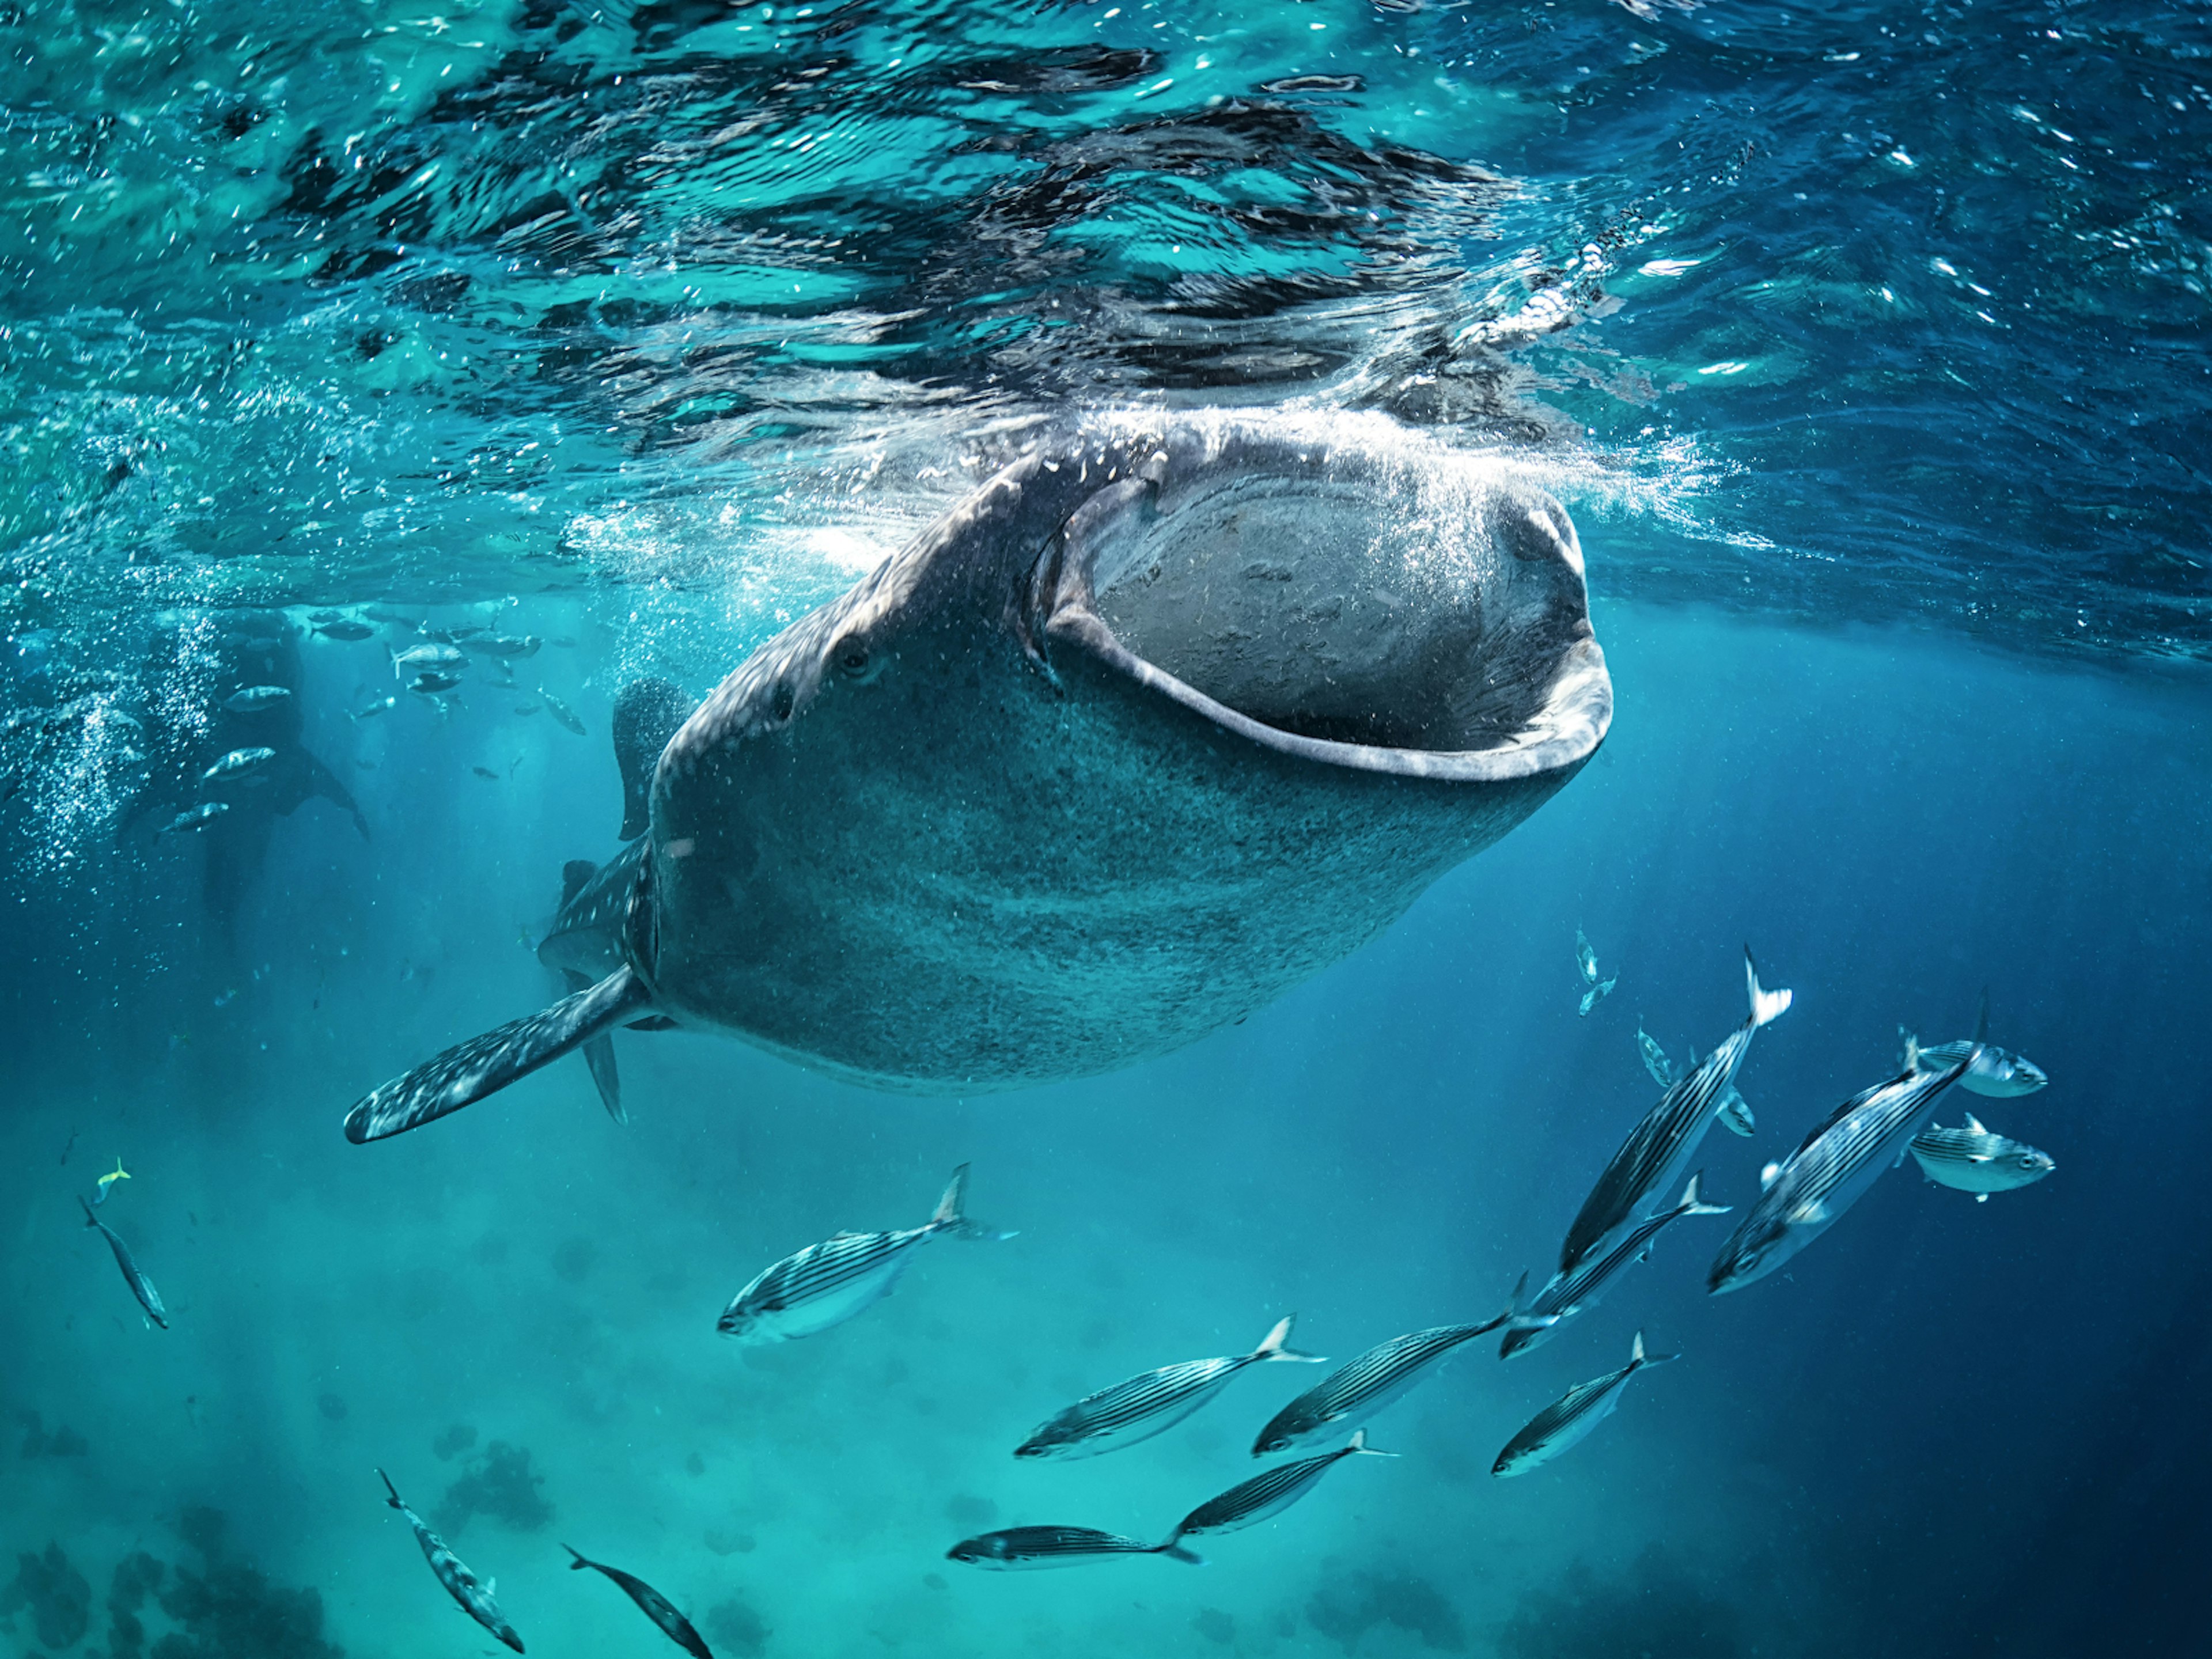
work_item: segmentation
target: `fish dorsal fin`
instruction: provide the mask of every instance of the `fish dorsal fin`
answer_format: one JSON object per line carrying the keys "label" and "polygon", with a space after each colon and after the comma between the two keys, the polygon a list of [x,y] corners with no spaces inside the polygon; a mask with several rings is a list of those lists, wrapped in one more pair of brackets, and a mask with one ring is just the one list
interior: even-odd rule
{"label": "fish dorsal fin", "polygon": [[1781,1164],[1778,1162],[1771,1162],[1762,1168],[1760,1175],[1760,1183],[1763,1190],[1771,1186],[1781,1172]]}
{"label": "fish dorsal fin", "polygon": [[1967,1113],[1965,1117],[1965,1127],[1968,1132],[1976,1134],[1986,1134],[1990,1133],[1979,1121],[1971,1113]]}
{"label": "fish dorsal fin", "polygon": [[1981,991],[1972,1041],[1978,1045],[1986,1042],[1988,1026],[1989,1004],[1989,989],[1985,985]]}
{"label": "fish dorsal fin", "polygon": [[1643,1332],[1639,1329],[1633,1336],[1632,1352],[1632,1364],[1641,1364],[1645,1360],[1646,1352]]}
{"label": "fish dorsal fin", "polygon": [[1790,1212],[1787,1219],[1790,1224],[1809,1225],[1817,1224],[1828,1219],[1830,1212],[1825,1205],[1816,1199],[1799,1205]]}
{"label": "fish dorsal fin", "polygon": [[1917,1073],[1921,1069],[1921,1049],[1916,1036],[1908,1032],[1905,1036],[1903,1064],[1905,1071],[1909,1073]]}

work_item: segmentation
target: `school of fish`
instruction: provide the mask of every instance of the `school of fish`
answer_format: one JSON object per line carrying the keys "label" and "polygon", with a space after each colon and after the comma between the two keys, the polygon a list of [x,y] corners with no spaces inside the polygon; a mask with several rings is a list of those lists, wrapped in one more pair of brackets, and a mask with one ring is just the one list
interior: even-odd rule
{"label": "school of fish", "polygon": [[[1025,1523],[963,1539],[943,1552],[946,1559],[994,1572],[1059,1568],[1145,1555],[1200,1565],[1188,1541],[1255,1528],[1306,1498],[1340,1462],[1396,1455],[1368,1444],[1366,1425],[1479,1338],[1499,1334],[1501,1359],[1531,1352],[1591,1308],[1682,1221],[1735,1212],[1735,1206],[1706,1201],[1704,1174],[1690,1169],[1712,1122],[1750,1137],[1757,1122],[1735,1082],[1758,1033],[1791,1008],[1792,991],[1767,988],[1745,951],[1746,1017],[1716,1048],[1679,1066],[1638,1023],[1637,1051],[1661,1095],[1600,1170],[1562,1241],[1555,1269],[1532,1295],[1526,1273],[1499,1312],[1392,1335],[1331,1370],[1269,1416],[1251,1443],[1255,1459],[1301,1451],[1196,1504],[1152,1539],[1064,1522]],[[1731,1292],[1772,1273],[1815,1241],[1888,1170],[1912,1156],[1929,1182],[1986,1200],[2042,1181],[2056,1168],[2049,1154],[1988,1128],[1970,1112],[1955,1129],[1933,1121],[1953,1085],[1991,1099],[2020,1099],[2047,1086],[2047,1074],[2025,1058],[1989,1043],[1986,992],[1972,1038],[1925,1046],[1903,1028],[1900,1070],[1838,1104],[1787,1155],[1774,1161],[1706,1273],[1712,1294]],[[906,1228],[834,1234],[760,1268],[721,1310],[716,1328],[739,1344],[775,1344],[817,1335],[854,1318],[891,1292],[923,1246],[939,1238],[999,1242],[1016,1237],[969,1218],[963,1163],[925,1221]],[[1290,1346],[1295,1316],[1285,1316],[1249,1351],[1164,1364],[1103,1387],[1046,1415],[1011,1451],[1025,1462],[1066,1462],[1103,1455],[1164,1434],[1272,1364],[1328,1363]],[[510,663],[536,654],[540,641],[474,628],[430,629],[402,617],[320,613],[313,631],[328,641],[355,643],[404,622],[420,641],[387,652],[394,678],[446,712],[475,651],[514,684]],[[1498,1479],[1527,1474],[1577,1446],[1616,1410],[1632,1376],[1679,1356],[1649,1352],[1638,1330],[1626,1364],[1565,1389],[1507,1438],[1491,1465]],[[387,1504],[410,1527],[434,1576],[461,1611],[516,1653],[525,1646],[493,1593],[410,1506],[381,1469]],[[670,1640],[700,1659],[713,1656],[684,1613],[642,1578],[570,1550],[572,1568],[607,1578]],[[93,1212],[129,1175],[119,1160],[82,1204],[86,1227],[100,1234],[150,1328],[168,1328],[169,1310],[121,1236]],[[252,787],[275,752],[249,746],[223,753],[199,780],[210,793]],[[1617,986],[1577,927],[1578,1016],[1589,1018]],[[562,911],[570,929],[596,925],[587,897],[603,872],[572,865]],[[248,714],[287,703],[289,689],[254,684],[228,692],[222,706]],[[611,1048],[585,1049],[611,1115],[623,1122]],[[232,807],[220,793],[180,813],[163,833],[203,829]],[[586,730],[570,706],[541,688],[519,714],[544,708],[568,731]],[[362,720],[395,707],[393,695],[354,711]]]}

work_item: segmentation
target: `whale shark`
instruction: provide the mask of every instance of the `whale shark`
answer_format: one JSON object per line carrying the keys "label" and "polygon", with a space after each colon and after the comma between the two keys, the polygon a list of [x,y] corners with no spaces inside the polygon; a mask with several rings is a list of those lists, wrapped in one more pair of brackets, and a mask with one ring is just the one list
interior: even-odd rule
{"label": "whale shark", "polygon": [[552,948],[594,980],[544,1010],[458,1045],[362,1097],[343,1125],[356,1143],[396,1135],[472,1103],[587,1042],[638,1020],[726,1033],[866,1085],[921,1092],[984,1092],[1103,1073],[1175,1049],[1242,1017],[1374,938],[1438,876],[1523,822],[1589,761],[1610,726],[1613,690],[1589,619],[1582,547],[1568,514],[1514,458],[1469,453],[1380,416],[1224,410],[1103,414],[1018,432],[981,485],[846,593],[763,643],[673,732],[653,765],[643,833],[572,893],[570,910],[598,918]]}

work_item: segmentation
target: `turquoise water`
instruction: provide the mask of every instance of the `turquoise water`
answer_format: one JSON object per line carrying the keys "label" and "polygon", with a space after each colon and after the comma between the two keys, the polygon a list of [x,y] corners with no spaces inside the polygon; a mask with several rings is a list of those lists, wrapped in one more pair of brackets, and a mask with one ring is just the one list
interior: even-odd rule
{"label": "turquoise water", "polygon": [[[0,1653],[204,1659],[483,1652],[380,1498],[379,1466],[483,1577],[536,1655],[667,1651],[613,1585],[568,1569],[562,1542],[651,1581],[726,1655],[1781,1656],[2191,1651],[2207,1468],[2201,1194],[2212,749],[2206,737],[2206,17],[2195,7],[1523,8],[8,8],[0,411],[8,892],[0,1410]],[[647,672],[703,696],[756,645],[849,586],[980,481],[989,427],[1041,411],[1218,405],[1379,412],[1520,465],[1575,514],[1618,708],[1605,747],[1559,795],[1345,959],[1188,1048],[1101,1076],[973,1097],[878,1093],[714,1034],[617,1034],[629,1125],[613,1124],[573,1058],[419,1133],[355,1147],[338,1120],[374,1085],[557,994],[537,958],[566,861],[615,850],[614,696]],[[944,1559],[959,1538],[1032,1522],[1097,1526],[1147,1540],[1251,1470],[1250,1437],[1319,1368],[1257,1367],[1188,1423],[1110,1458],[1033,1466],[1011,1450],[1070,1401],[1154,1364],[1246,1350],[1291,1311],[1298,1345],[1340,1361],[1406,1329],[1494,1314],[1654,1097],[1633,1034],[1708,1048],[1741,1019],[1741,945],[1797,997],[1741,1073],[1759,1133],[1705,1140],[1706,1195],[1736,1206],[1831,1105],[1895,1069],[1899,1029],[1961,1036],[1987,984],[1993,1036],[2051,1073],[2047,1091],[1966,1107],[2057,1160],[2050,1179],[1979,1205],[1903,1167],[1772,1281],[1716,1300],[1704,1274],[1731,1220],[1683,1222],[1591,1312],[1510,1366],[1477,1343],[1372,1425],[1397,1462],[1351,1460],[1277,1522],[1205,1542],[1203,1571],[1152,1559],[1000,1576]],[[890,1300],[805,1342],[741,1350],[713,1322],[761,1267],[837,1230],[916,1226],[961,1162],[998,1243],[933,1240]],[[204,837],[150,833],[193,797],[171,775],[228,730],[212,707],[265,629],[305,747],[358,805],[367,835],[326,792]],[[395,623],[355,641],[311,632],[320,608],[538,636],[507,690],[481,654],[444,707],[394,683]],[[1522,1480],[1489,1477],[1507,1437],[1570,1385],[1624,1364],[1635,1331],[1682,1361],[1639,1377],[1590,1442]],[[118,1158],[131,1172],[100,1210],[161,1289],[172,1328],[151,1330],[76,1207]],[[1619,985],[1582,1018],[1577,926]]]}

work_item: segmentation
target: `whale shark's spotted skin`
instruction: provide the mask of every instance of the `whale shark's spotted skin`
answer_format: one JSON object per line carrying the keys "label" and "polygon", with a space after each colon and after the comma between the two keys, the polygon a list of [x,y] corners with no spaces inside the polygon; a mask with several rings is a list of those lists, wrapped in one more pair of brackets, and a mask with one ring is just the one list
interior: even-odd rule
{"label": "whale shark's spotted skin", "polygon": [[463,1074],[445,1057],[386,1086],[348,1120],[356,1139],[375,1139],[454,1109],[641,1013],[728,1032],[872,1085],[964,1093],[1096,1073],[1176,1048],[1241,1017],[1374,936],[1444,870],[1508,832],[1571,778],[1601,744],[1612,718],[1611,684],[1589,624],[1580,544],[1564,508],[1504,461],[1467,454],[1377,416],[1240,412],[1102,416],[1013,434],[987,483],[849,592],[760,647],[684,722],[659,757],[619,935],[590,927],[606,976],[546,1023],[516,1022],[475,1044]]}

